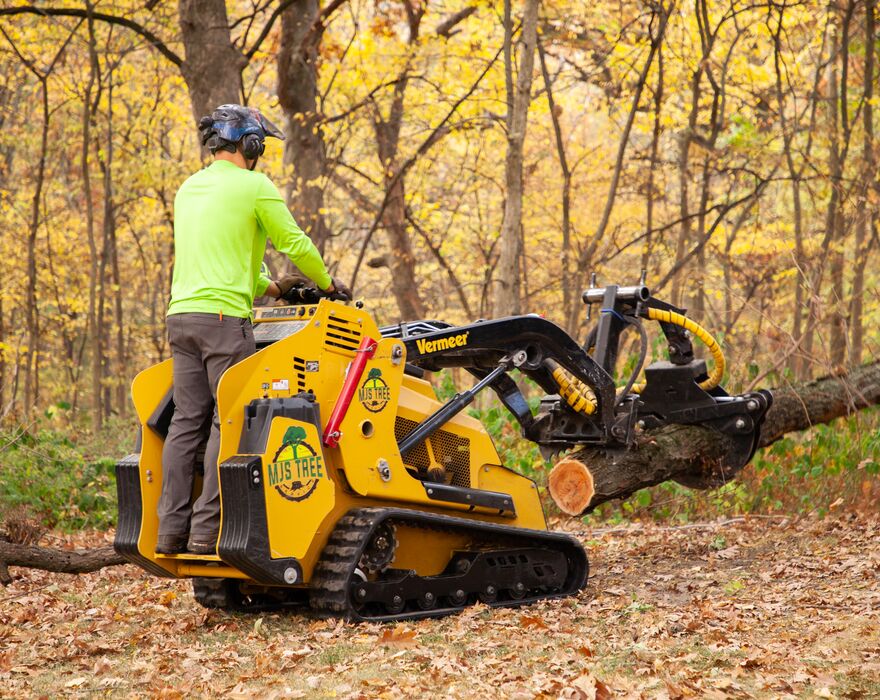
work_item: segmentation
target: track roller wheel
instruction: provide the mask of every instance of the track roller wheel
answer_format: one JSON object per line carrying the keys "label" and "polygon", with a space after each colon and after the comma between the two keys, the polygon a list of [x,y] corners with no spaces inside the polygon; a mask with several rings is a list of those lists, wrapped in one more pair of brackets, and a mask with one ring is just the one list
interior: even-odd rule
{"label": "track roller wheel", "polygon": [[449,600],[452,605],[456,607],[460,607],[464,606],[467,602],[468,598],[467,594],[463,589],[458,589],[449,595]]}
{"label": "track roller wheel", "polygon": [[526,586],[521,582],[516,582],[512,588],[508,589],[509,596],[514,600],[520,600],[524,598],[527,592]]}
{"label": "track roller wheel", "polygon": [[378,526],[372,535],[360,558],[359,569],[373,573],[380,572],[386,569],[393,559],[397,545],[397,541],[393,526],[387,521]]}
{"label": "track roller wheel", "polygon": [[385,606],[389,614],[399,614],[404,610],[406,602],[402,596],[398,595],[394,595],[389,603],[388,602]]}
{"label": "track roller wheel", "polygon": [[484,603],[489,604],[496,602],[498,597],[498,592],[496,587],[492,585],[486,585],[479,595],[479,599]]}
{"label": "track roller wheel", "polygon": [[427,591],[418,597],[418,605],[421,610],[431,610],[435,608],[437,604],[437,597],[432,591]]}

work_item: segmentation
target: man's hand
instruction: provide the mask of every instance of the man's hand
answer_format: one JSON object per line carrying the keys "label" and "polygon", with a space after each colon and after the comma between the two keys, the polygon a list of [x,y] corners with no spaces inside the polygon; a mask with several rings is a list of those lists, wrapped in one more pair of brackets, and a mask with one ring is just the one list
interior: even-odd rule
{"label": "man's hand", "polygon": [[274,283],[277,287],[279,291],[278,297],[282,297],[290,291],[295,285],[308,285],[309,281],[308,279],[300,275],[292,274],[287,274]]}
{"label": "man's hand", "polygon": [[337,278],[332,278],[331,286],[324,291],[339,300],[346,301],[350,301],[353,297],[351,289]]}

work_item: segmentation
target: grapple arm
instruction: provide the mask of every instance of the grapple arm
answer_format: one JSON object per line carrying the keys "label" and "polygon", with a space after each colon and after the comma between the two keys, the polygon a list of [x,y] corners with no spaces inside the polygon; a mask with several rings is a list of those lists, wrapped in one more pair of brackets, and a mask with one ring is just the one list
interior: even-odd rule
{"label": "grapple arm", "polygon": [[[732,447],[724,467],[736,471],[749,461],[756,448],[762,422],[771,401],[770,393],[762,391],[731,397],[719,386],[725,363],[719,346],[703,328],[684,316],[684,310],[652,297],[646,285],[627,287],[610,286],[586,290],[582,296],[587,306],[600,305],[600,314],[582,346],[556,324],[536,315],[517,316],[456,326],[437,321],[420,321],[383,328],[382,334],[401,338],[406,345],[408,366],[421,372],[461,366],[479,380],[479,389],[489,385],[520,424],[525,437],[537,443],[546,454],[583,444],[623,449],[633,444],[638,431],[675,423],[707,426],[729,437]],[[629,380],[619,392],[614,379],[623,331],[632,326],[641,332],[642,352]],[[668,344],[669,361],[655,362],[645,369],[646,382],[635,384],[648,348],[643,323],[647,320],[657,320]],[[507,371],[515,368],[547,392],[537,413],[533,413],[520,388]],[[716,360],[711,375],[703,359],[695,359],[691,338],[695,335],[708,345]]]}

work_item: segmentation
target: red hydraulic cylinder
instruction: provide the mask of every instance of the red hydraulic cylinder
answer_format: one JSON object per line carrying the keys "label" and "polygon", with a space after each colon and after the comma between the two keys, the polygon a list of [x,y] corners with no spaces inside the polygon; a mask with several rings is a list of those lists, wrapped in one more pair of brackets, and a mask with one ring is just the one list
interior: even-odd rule
{"label": "red hydraulic cylinder", "polygon": [[377,348],[377,341],[366,336],[362,340],[355,356],[349,365],[346,377],[341,390],[326,427],[323,442],[326,447],[337,447],[341,436],[339,428],[347,412],[368,360],[372,358]]}

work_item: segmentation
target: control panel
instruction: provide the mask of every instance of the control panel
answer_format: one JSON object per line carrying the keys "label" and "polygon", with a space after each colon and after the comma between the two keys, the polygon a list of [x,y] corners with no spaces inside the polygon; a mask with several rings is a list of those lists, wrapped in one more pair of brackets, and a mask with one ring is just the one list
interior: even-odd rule
{"label": "control panel", "polygon": [[316,305],[298,305],[294,306],[258,307],[254,309],[254,324],[269,321],[275,321],[284,319],[307,318],[315,314],[317,307]]}
{"label": "control panel", "polygon": [[295,306],[259,307],[254,309],[254,338],[258,349],[294,334],[306,326],[309,318],[315,315],[317,305],[300,305]]}

